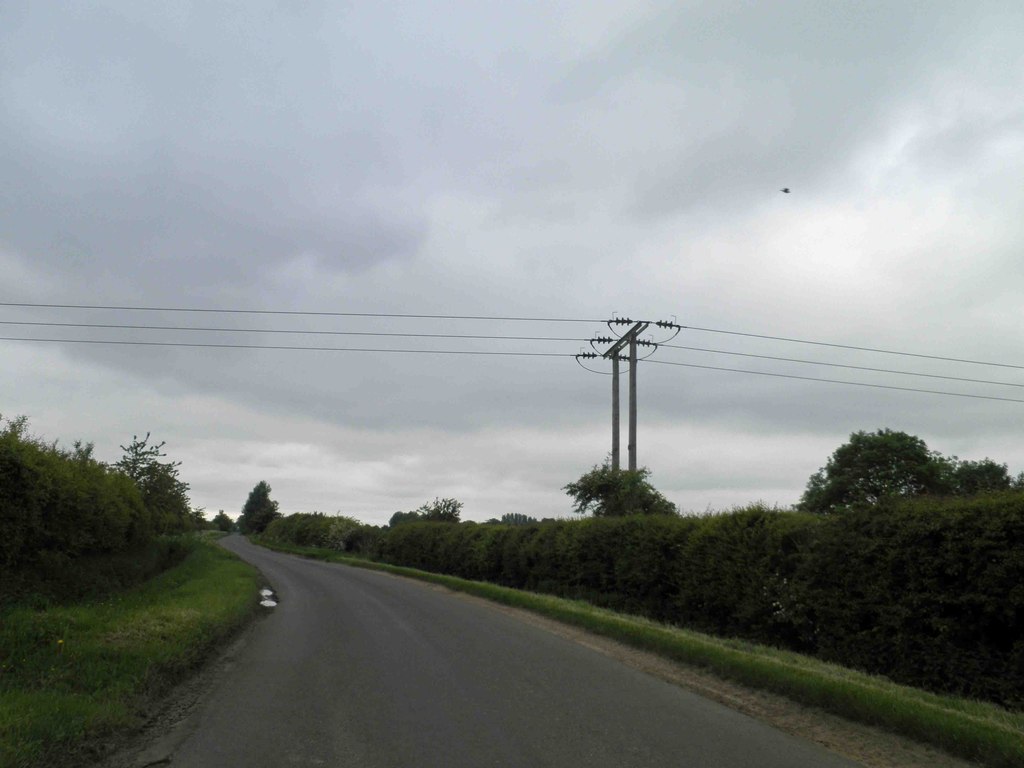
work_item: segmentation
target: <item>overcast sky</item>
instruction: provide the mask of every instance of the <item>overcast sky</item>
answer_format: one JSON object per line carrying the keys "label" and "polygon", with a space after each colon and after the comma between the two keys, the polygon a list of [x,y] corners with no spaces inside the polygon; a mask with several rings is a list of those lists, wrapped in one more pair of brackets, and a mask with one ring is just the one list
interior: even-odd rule
{"label": "overcast sky", "polygon": [[[974,399],[661,364],[669,362],[1024,400],[1024,370],[856,351],[710,332],[724,330],[1024,366],[1024,5],[1018,2],[757,2],[365,3],[269,2],[144,4],[0,2],[0,302],[315,312],[667,320],[690,326],[670,343],[720,352],[660,348],[639,367],[639,458],[662,493],[689,513],[753,503],[794,504],[810,476],[853,431],[892,428],[914,433],[943,454],[992,459],[1024,472],[1024,402]],[[181,465],[196,505],[236,515],[256,482],[267,480],[283,511],[342,512],[376,524],[439,496],[464,501],[464,519],[482,520],[515,511],[539,517],[571,514],[563,488],[610,451],[610,377],[582,370],[571,356],[608,328],[597,322],[542,322],[117,311],[0,306],[0,337],[560,353],[545,357],[134,346],[0,340],[0,414],[29,416],[32,431],[48,439],[94,441],[99,458],[113,462],[133,434],[151,433]],[[557,337],[523,341],[270,333],[284,330]],[[263,329],[262,333],[30,326],[13,321]],[[999,382],[986,384],[728,355],[725,351]]]}

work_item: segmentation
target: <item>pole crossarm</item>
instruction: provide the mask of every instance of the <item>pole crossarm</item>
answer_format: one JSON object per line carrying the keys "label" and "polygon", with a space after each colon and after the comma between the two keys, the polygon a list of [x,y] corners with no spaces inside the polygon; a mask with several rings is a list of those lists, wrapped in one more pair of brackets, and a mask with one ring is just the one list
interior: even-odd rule
{"label": "pole crossarm", "polygon": [[602,355],[608,359],[613,355],[617,354],[623,347],[630,343],[631,339],[635,339],[641,333],[651,324],[649,322],[641,321],[635,324],[632,328],[612,343],[612,346]]}

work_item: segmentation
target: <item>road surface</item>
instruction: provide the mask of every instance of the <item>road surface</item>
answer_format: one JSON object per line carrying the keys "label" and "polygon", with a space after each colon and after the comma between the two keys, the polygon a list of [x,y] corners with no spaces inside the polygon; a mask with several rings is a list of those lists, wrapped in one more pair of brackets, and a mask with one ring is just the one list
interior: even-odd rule
{"label": "road surface", "polygon": [[307,560],[258,548],[237,535],[222,540],[223,545],[260,569],[280,602],[256,628],[233,664],[187,722],[169,753],[170,765],[203,768],[315,766],[374,768],[482,768],[491,766],[616,768],[686,766],[705,768],[850,768],[856,764],[709,700],[641,672],[494,608],[418,582],[367,570]]}

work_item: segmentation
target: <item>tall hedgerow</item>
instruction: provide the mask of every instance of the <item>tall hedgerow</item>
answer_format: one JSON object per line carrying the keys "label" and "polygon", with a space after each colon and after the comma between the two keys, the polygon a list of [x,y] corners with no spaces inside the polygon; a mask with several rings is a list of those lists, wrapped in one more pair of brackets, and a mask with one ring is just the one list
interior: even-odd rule
{"label": "tall hedgerow", "polygon": [[34,588],[45,589],[47,581],[55,577],[67,582],[68,572],[84,559],[128,551],[150,541],[154,532],[153,519],[132,479],[94,458],[92,445],[76,442],[68,449],[29,435],[25,417],[0,423],[0,578],[2,597]]}
{"label": "tall hedgerow", "polygon": [[571,597],[726,636],[739,637],[803,652],[923,688],[994,701],[1019,709],[1024,703],[1024,493],[1010,492],[967,499],[890,501],[876,508],[829,516],[776,510],[759,505],[701,518],[648,515],[551,522],[530,525],[409,523],[390,527],[379,542],[380,557],[391,563]]}

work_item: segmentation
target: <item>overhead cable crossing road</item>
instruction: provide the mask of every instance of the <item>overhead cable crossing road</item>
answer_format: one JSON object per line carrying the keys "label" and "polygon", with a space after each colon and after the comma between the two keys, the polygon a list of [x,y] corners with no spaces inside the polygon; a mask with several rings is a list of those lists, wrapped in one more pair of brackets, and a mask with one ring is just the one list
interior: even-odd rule
{"label": "overhead cable crossing road", "polygon": [[[836,368],[874,375],[895,376],[962,383],[983,387],[1024,389],[1024,382],[989,379],[949,370],[915,371],[843,361],[807,359],[748,349],[719,349],[671,343],[680,332],[722,334],[755,342],[794,343],[855,353],[897,355],[935,363],[998,367],[1005,370],[1024,370],[1024,364],[885,349],[874,346],[849,344],[680,324],[674,320],[642,320],[614,316],[608,320],[542,315],[435,314],[404,312],[321,311],[67,303],[0,302],[0,310],[7,308],[0,324],[19,331],[0,337],[0,342],[89,346],[261,350],[316,353],[365,353],[452,357],[572,358],[588,371],[613,377],[613,463],[618,464],[617,370],[623,360],[629,367],[632,404],[636,399],[636,367],[629,353],[636,346],[636,364],[649,359],[661,348],[683,353],[732,356],[781,364]],[[789,380],[970,399],[1019,403],[1021,399],[988,390],[958,392],[872,381],[824,378],[774,370],[756,370],[703,363],[690,359],[651,359],[655,364],[700,370],[718,371]],[[255,322],[232,328],[230,324],[140,323],[123,321],[130,313],[218,313],[223,316],[262,316],[296,321],[300,327],[256,327]],[[447,349],[383,346],[333,346],[267,342],[268,335],[319,338],[439,339],[454,343]],[[484,324],[509,323],[585,323],[605,325],[608,331],[588,337],[523,333],[494,333]],[[494,348],[500,344],[563,343],[576,341],[589,343],[575,355],[571,351]],[[407,322],[460,323],[448,331],[400,327]],[[320,320],[367,321],[362,328],[324,328]],[[32,336],[25,332],[33,328],[62,329],[64,336]],[[104,312],[103,322],[85,322],[74,318],[84,312]],[[632,458],[635,462],[635,434],[631,434]],[[611,371],[594,367],[607,360]],[[376,323],[400,324],[382,328]],[[650,332],[665,338],[651,338]]]}

